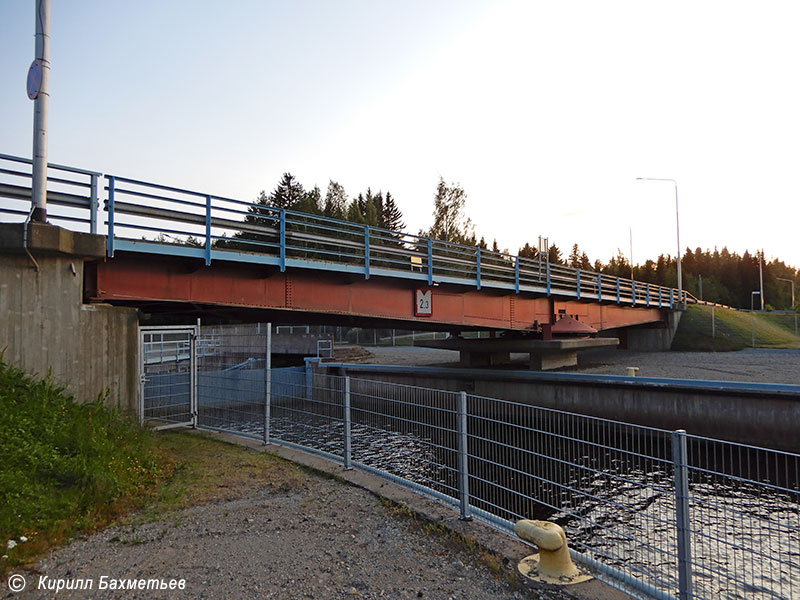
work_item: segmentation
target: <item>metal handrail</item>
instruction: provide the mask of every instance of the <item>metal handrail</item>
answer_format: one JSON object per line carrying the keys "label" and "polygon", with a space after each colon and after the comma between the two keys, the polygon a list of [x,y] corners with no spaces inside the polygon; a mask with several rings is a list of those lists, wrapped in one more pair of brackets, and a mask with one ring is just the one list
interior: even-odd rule
{"label": "metal handrail", "polygon": [[[88,182],[53,176],[47,176],[47,182],[79,189],[84,193],[88,188],[88,195],[70,193],[49,189],[47,191],[47,203],[55,206],[81,210],[88,209],[88,217],[65,213],[50,212],[48,216],[57,221],[88,224],[89,233],[97,233],[98,219],[98,180],[103,173],[54,163],[48,163],[48,169],[60,172],[88,176]],[[0,185],[0,196],[15,201],[28,201],[31,194],[31,187],[21,186],[4,183]],[[32,159],[0,153],[0,161],[6,161],[21,164],[33,165]],[[33,174],[24,171],[5,169],[0,169],[0,173],[16,177],[31,179]],[[0,213],[11,214],[20,214],[14,208],[0,207]]]}
{"label": "metal handrail", "polygon": [[[90,187],[90,198],[69,194],[73,207],[76,199],[86,199],[90,212],[90,232],[97,232],[97,178],[103,176],[107,181],[104,207],[108,254],[113,257],[115,250],[199,257],[209,264],[214,260],[232,260],[232,251],[240,255],[237,260],[288,267],[361,272],[367,278],[373,274],[425,281],[430,285],[438,282],[510,290],[651,307],[674,307],[676,302],[694,300],[685,290],[681,299],[676,289],[602,274],[457,243],[376,227],[140,180],[54,164],[49,168],[91,176],[90,184],[53,178],[54,182]],[[30,164],[30,159],[0,154],[0,159]],[[69,204],[51,191],[51,204],[59,206]],[[151,201],[150,205],[116,200],[136,197]],[[0,195],[20,199],[18,191],[12,190],[4,194],[0,188]],[[71,215],[53,217],[71,221],[86,221]],[[202,247],[185,243],[189,236],[200,242]],[[172,242],[159,241],[158,235],[168,235]],[[0,210],[8,214],[18,214],[18,210]],[[148,231],[154,238],[141,237]]]}

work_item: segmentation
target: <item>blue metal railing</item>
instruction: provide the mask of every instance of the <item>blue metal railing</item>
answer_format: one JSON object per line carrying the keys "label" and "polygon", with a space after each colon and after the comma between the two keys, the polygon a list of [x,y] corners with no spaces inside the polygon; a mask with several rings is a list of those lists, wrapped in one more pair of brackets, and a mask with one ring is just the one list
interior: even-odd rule
{"label": "blue metal railing", "polygon": [[[641,306],[673,306],[679,298],[675,289],[616,278],[548,262],[390,230],[113,175],[104,175],[106,196],[102,219],[98,215],[97,189],[100,173],[50,164],[50,170],[60,174],[49,178],[48,217],[69,227],[107,235],[107,253],[112,258],[117,251],[136,252],[189,257],[203,260],[207,266],[217,260],[272,265],[281,268],[305,268],[353,273],[368,277],[383,276],[416,280],[423,284],[448,283],[494,289]],[[0,206],[2,215],[26,216],[24,201],[30,198],[30,187],[0,183],[0,196],[11,199],[9,206]],[[6,163],[29,165],[31,160],[0,154],[0,174],[15,178],[30,178],[30,173],[4,167]],[[71,193],[64,188],[83,190],[86,195]],[[86,183],[74,175],[89,177]],[[683,301],[690,299],[684,291]]]}
{"label": "blue metal railing", "polygon": [[[48,180],[47,202],[55,210],[48,210],[48,217],[57,224],[91,233],[98,233],[98,183],[102,173],[52,163],[48,163]],[[7,200],[0,208],[0,212],[4,216],[22,222],[30,211],[31,191],[31,175],[32,160],[0,153],[0,196]]]}

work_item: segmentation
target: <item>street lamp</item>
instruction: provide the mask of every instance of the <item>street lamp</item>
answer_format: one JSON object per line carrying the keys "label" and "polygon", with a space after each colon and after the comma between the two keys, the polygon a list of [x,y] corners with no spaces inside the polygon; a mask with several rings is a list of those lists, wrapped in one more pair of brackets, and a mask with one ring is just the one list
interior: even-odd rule
{"label": "street lamp", "polygon": [[50,0],[36,0],[35,7],[36,12],[35,27],[35,58],[29,70],[27,88],[29,98],[34,101],[34,124],[31,199],[32,197],[31,220],[42,223],[46,222],[47,176],[47,142],[50,60],[50,38],[49,34],[50,16]]}
{"label": "street lamp", "polygon": [[755,295],[761,296],[761,291],[752,291],[751,294],[751,346],[755,349],[755,318],[753,312],[754,308],[753,299]]}
{"label": "street lamp", "polygon": [[788,282],[791,284],[791,297],[792,295],[791,305],[792,309],[794,309],[795,303],[795,295],[794,282],[793,280],[784,278],[776,277],[777,280]]}
{"label": "street lamp", "polygon": [[639,177],[636,180],[647,181],[661,181],[673,183],[675,190],[676,220],[677,254],[677,281],[679,293],[679,302],[683,301],[682,279],[681,268],[681,247],[679,233],[679,222],[678,199],[678,189],[676,180],[669,178],[661,178]]}
{"label": "street lamp", "polygon": [[752,291],[751,294],[751,313],[754,309],[754,306],[753,299],[755,295],[759,295],[760,297],[760,291]]}

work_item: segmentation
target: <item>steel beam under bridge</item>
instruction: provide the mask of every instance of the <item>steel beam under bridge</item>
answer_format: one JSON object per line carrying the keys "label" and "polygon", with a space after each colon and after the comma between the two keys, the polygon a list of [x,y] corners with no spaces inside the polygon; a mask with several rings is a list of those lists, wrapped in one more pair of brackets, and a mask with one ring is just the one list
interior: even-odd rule
{"label": "steel beam under bridge", "polygon": [[[154,302],[178,313],[188,305],[278,311],[290,317],[337,324],[345,317],[365,327],[403,326],[443,330],[468,329],[530,330],[534,323],[552,323],[559,313],[571,315],[601,331],[609,329],[665,322],[667,309],[628,306],[594,301],[584,302],[528,293],[518,293],[448,284],[430,287],[409,280],[379,277],[369,278],[343,273],[287,269],[284,273],[274,267],[217,261],[207,266],[200,261],[176,257],[120,253],[105,262],[87,265],[86,300],[144,306]],[[417,289],[431,293],[431,315],[420,316],[415,310]]]}

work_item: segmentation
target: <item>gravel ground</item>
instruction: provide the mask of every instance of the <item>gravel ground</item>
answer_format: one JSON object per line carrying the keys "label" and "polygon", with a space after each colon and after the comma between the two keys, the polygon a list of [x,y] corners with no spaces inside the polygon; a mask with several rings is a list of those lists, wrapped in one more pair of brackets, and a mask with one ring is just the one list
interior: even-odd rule
{"label": "gravel ground", "polygon": [[[409,520],[391,515],[375,496],[364,490],[303,471],[301,484],[290,490],[255,488],[239,499],[191,507],[166,520],[114,528],[76,541],[41,560],[27,576],[29,586],[24,593],[6,597],[27,598],[208,598],[330,599],[341,598],[518,599],[530,596],[511,589],[504,579],[497,579],[485,566],[446,546],[439,536],[425,534]],[[102,574],[114,578],[184,578],[186,589],[162,592],[144,591],[105,592],[97,590]],[[42,575],[51,578],[93,578],[95,587],[93,592],[63,590],[59,593],[33,590]]]}
{"label": "gravel ground", "polygon": [[800,384],[800,351],[776,349],[746,349],[741,351],[712,353],[704,352],[631,352],[619,350],[588,351],[579,355],[579,372],[586,373],[625,375],[627,366],[639,367],[638,377],[671,377],[685,379],[693,379],[769,383]]}
{"label": "gravel ground", "polygon": [[[562,369],[562,372],[574,372],[619,375],[625,375],[627,366],[639,367],[638,376],[769,383],[800,384],[800,350],[746,349],[733,352],[634,352],[623,350],[589,350],[579,353],[579,364],[577,368]],[[458,355],[455,351],[410,347],[369,347],[368,351],[374,355],[362,363],[431,366],[457,366]],[[512,368],[527,369],[522,355],[513,355],[515,362]]]}

